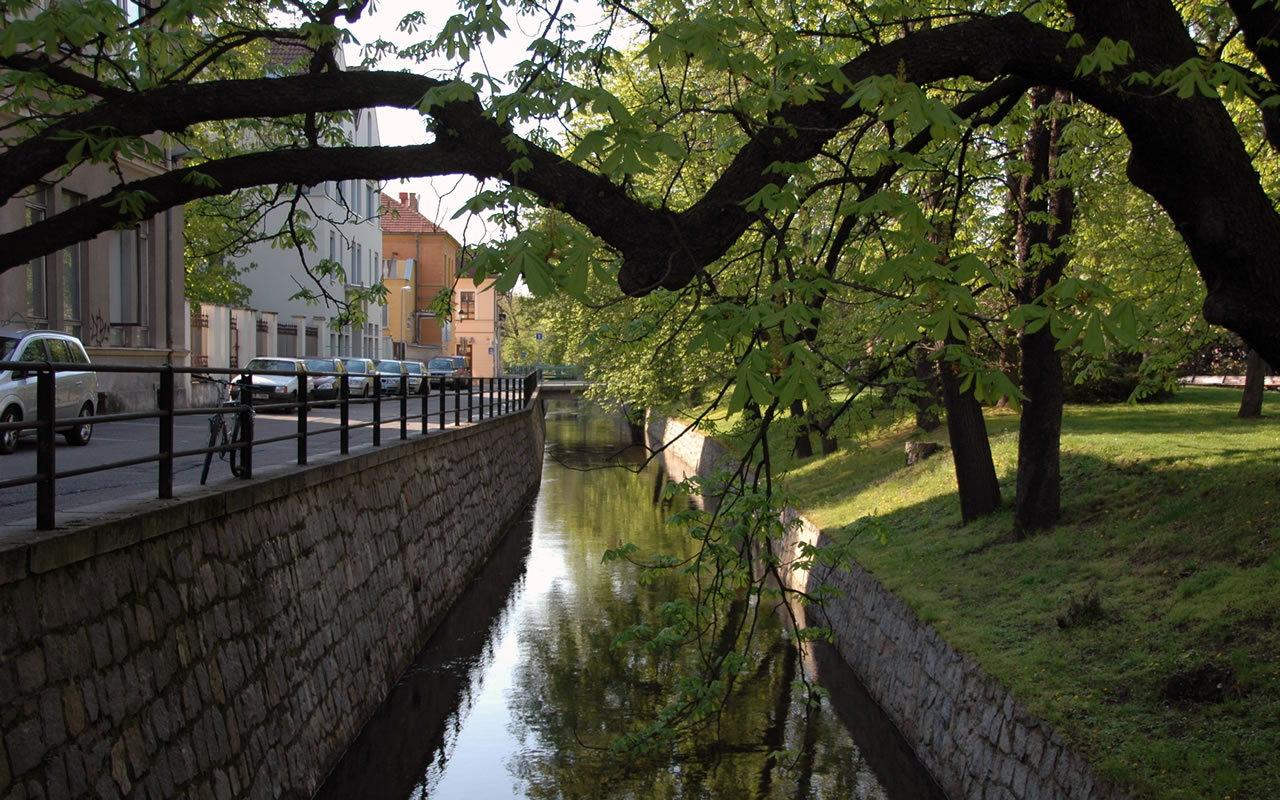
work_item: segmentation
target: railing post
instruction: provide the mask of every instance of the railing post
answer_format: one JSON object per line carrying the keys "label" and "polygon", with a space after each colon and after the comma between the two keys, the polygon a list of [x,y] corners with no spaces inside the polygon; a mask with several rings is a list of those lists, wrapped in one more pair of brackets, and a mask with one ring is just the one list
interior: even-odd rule
{"label": "railing post", "polygon": [[381,380],[380,376],[377,381],[377,385],[373,397],[373,446],[380,446],[381,438],[381,405],[382,399]]}
{"label": "railing post", "polygon": [[296,376],[298,380],[297,401],[297,464],[302,465],[307,464],[307,431],[309,396],[307,389],[307,375],[302,372],[296,372]]}
{"label": "railing post", "polygon": [[400,380],[400,396],[399,400],[400,410],[399,416],[400,428],[400,440],[407,439],[408,395],[407,391],[408,383],[408,379],[407,375],[402,374]]}
{"label": "railing post", "polygon": [[445,413],[446,381],[442,376],[440,383],[439,408],[439,429],[444,431],[445,425]]}
{"label": "railing post", "polygon": [[467,419],[468,423],[473,422],[473,379],[469,377],[467,380],[467,393],[468,403],[467,412],[468,410]]}
{"label": "railing post", "polygon": [[175,398],[174,393],[174,374],[172,364],[165,364],[160,373],[159,397],[161,414],[158,420],[160,457],[159,462],[158,491],[160,499],[173,498],[173,471],[174,417]]}
{"label": "railing post", "polygon": [[459,388],[455,386],[454,392],[455,408],[455,427],[459,425],[461,421],[461,392]]}
{"label": "railing post", "polygon": [[430,377],[423,378],[426,382],[420,393],[421,397],[421,435],[428,435],[429,431],[429,407],[431,394]]}
{"label": "railing post", "polygon": [[52,366],[48,361],[37,371],[37,415],[37,502],[36,517],[38,530],[49,530],[55,528],[55,425],[56,403],[55,379]]}
{"label": "railing post", "polygon": [[339,378],[340,384],[340,453],[346,456],[349,452],[349,379],[347,374],[343,373]]}
{"label": "railing post", "polygon": [[[240,452],[241,456],[241,477],[247,479],[252,477],[252,456],[254,432],[253,393],[243,388],[251,385],[251,377],[242,376],[242,389],[239,395],[244,406],[240,411],[241,416],[240,427],[240,436],[243,442],[243,447]],[[233,442],[233,447],[238,443]]]}

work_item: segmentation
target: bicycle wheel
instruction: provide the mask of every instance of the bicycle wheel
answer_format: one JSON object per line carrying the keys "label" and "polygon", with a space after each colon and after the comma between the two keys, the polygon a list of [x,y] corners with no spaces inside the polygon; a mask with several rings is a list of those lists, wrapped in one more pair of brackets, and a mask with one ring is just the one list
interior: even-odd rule
{"label": "bicycle wheel", "polygon": [[241,421],[240,412],[235,412],[230,439],[232,446],[229,452],[231,472],[236,477],[243,477],[243,465],[237,463],[241,453],[238,446],[241,442],[242,438],[241,433]]}
{"label": "bicycle wheel", "polygon": [[218,446],[219,432],[221,432],[222,444],[226,444],[227,438],[225,420],[220,412],[210,417],[210,434],[208,446],[209,451],[205,453],[201,475],[200,484],[205,485],[214,453],[213,448]]}

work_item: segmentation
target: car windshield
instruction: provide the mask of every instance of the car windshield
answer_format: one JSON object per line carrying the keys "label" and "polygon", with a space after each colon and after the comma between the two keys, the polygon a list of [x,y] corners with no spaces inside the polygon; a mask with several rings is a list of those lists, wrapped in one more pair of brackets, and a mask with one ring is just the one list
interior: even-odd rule
{"label": "car windshield", "polygon": [[247,364],[247,369],[254,370],[286,371],[293,372],[299,371],[296,362],[279,359],[253,359]]}
{"label": "car windshield", "polygon": [[305,362],[309,370],[324,373],[331,373],[343,371],[341,366],[333,360],[329,359],[309,359]]}
{"label": "car windshield", "polygon": [[408,372],[416,374],[420,373],[422,369],[420,364],[416,362],[406,362],[406,367]]}
{"label": "car windshield", "polygon": [[10,360],[20,339],[6,336],[7,337],[0,337],[0,360]]}
{"label": "car windshield", "polygon": [[361,361],[349,361],[345,363],[347,371],[353,373],[364,373],[366,370],[365,363]]}
{"label": "car windshield", "polygon": [[379,372],[389,372],[398,373],[402,371],[399,363],[394,361],[381,361],[376,365]]}
{"label": "car windshield", "polygon": [[454,366],[453,362],[449,359],[445,358],[436,358],[429,361],[428,366],[429,369],[452,369]]}

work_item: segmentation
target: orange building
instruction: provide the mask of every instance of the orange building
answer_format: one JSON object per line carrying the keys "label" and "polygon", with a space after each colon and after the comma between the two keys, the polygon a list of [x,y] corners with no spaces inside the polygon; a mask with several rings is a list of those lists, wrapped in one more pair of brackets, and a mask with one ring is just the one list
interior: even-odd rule
{"label": "orange building", "polygon": [[442,292],[453,287],[458,267],[460,245],[447,231],[419,212],[417,194],[401,192],[398,200],[382,193],[382,249],[384,256],[383,281],[389,291],[385,332],[394,342],[383,352],[396,353],[398,357],[425,361],[434,355],[453,354],[451,319],[438,320],[430,306]]}

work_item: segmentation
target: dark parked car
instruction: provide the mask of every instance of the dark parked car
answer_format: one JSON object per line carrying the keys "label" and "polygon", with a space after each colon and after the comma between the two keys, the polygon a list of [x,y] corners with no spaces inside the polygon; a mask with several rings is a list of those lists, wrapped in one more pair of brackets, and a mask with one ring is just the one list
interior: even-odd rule
{"label": "dark parked car", "polygon": [[461,378],[457,365],[450,357],[441,356],[429,360],[427,364],[427,379],[430,388],[435,388],[443,385],[446,388],[451,388],[466,380]]}
{"label": "dark parked car", "polygon": [[[312,391],[311,398],[316,401],[332,401],[338,399],[340,392],[340,375],[346,372],[344,361],[339,358],[310,358],[305,361],[308,372],[312,374],[314,387]],[[349,384],[349,393],[353,393]]]}
{"label": "dark parked car", "polygon": [[457,355],[445,357],[453,361],[457,370],[456,375],[467,380],[460,380],[459,383],[461,386],[465,386],[471,376],[471,370],[468,364],[465,356]]}

